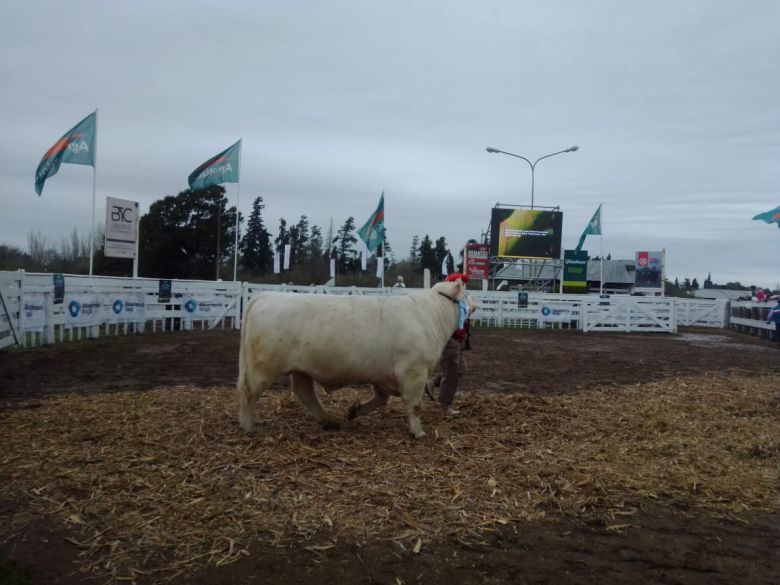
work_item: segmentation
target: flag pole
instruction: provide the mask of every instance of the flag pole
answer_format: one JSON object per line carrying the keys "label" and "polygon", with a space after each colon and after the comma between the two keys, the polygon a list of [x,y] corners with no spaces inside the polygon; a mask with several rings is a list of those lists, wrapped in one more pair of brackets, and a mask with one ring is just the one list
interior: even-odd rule
{"label": "flag pole", "polygon": [[600,294],[603,294],[603,289],[604,285],[603,280],[603,263],[604,259],[603,252],[603,202],[600,206],[599,218],[600,228],[600,290]]}
{"label": "flag pole", "polygon": [[93,182],[92,205],[91,234],[90,232],[90,250],[89,277],[93,276],[94,249],[95,231],[95,220],[96,198],[96,182],[97,148],[98,108],[95,109],[95,128],[93,150]]}
{"label": "flag pole", "polygon": [[238,166],[239,167],[238,171],[239,181],[237,181],[237,191],[236,214],[234,249],[234,268],[233,281],[235,282],[237,278],[238,241],[239,225],[239,213],[240,191],[241,161],[241,152],[243,145],[242,143],[238,155],[239,159]]}

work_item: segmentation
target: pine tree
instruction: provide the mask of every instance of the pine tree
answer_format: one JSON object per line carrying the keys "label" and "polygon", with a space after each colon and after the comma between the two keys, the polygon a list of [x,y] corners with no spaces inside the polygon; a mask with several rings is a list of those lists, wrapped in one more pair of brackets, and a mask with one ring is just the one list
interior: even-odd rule
{"label": "pine tree", "polygon": [[699,284],[696,278],[694,277],[691,283],[691,286],[692,290],[698,290],[699,288]]}
{"label": "pine tree", "polygon": [[323,240],[320,226],[314,225],[311,229],[307,251],[308,256],[311,262],[315,262],[319,261],[323,254]]}
{"label": "pine tree", "polygon": [[263,223],[262,212],[265,207],[262,196],[258,196],[253,203],[246,233],[241,242],[242,266],[254,274],[264,275],[272,264],[273,253],[271,247],[270,234]]}
{"label": "pine tree", "polygon": [[708,275],[704,282],[703,287],[705,289],[711,289],[713,286],[711,278],[711,273],[708,273]]}
{"label": "pine tree", "polygon": [[309,238],[309,222],[306,215],[302,215],[298,223],[290,228],[291,260],[291,264],[302,265],[308,261],[307,252],[307,246]]}
{"label": "pine tree", "polygon": [[[446,242],[446,238],[442,236],[436,240],[434,250],[433,250],[435,261],[435,269],[434,274],[439,275],[442,273],[441,268],[443,261],[447,258],[449,253]],[[449,271],[449,260],[448,262],[448,273]]]}
{"label": "pine tree", "polygon": [[419,258],[419,254],[420,240],[418,235],[414,235],[412,240],[410,252],[409,257],[411,262],[413,263]]}
{"label": "pine tree", "polygon": [[427,267],[433,274],[437,274],[436,259],[434,254],[433,245],[430,237],[426,234],[420,244],[419,249],[419,262],[418,271],[422,272]]}
{"label": "pine tree", "polygon": [[353,270],[355,262],[356,252],[353,247],[358,239],[354,236],[355,226],[355,222],[354,217],[350,216],[338,231],[336,237],[332,239],[337,250],[338,258],[337,262],[341,273],[345,273],[348,270]]}

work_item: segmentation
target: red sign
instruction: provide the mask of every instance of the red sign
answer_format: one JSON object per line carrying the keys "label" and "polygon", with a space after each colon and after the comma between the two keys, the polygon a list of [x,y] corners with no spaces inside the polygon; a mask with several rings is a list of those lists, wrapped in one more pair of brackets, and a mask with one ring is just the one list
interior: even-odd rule
{"label": "red sign", "polygon": [[637,263],[639,267],[643,268],[649,266],[649,253],[645,251],[646,252],[637,252]]}
{"label": "red sign", "polygon": [[470,279],[487,279],[489,274],[489,244],[470,243],[466,245],[465,266],[466,276]]}

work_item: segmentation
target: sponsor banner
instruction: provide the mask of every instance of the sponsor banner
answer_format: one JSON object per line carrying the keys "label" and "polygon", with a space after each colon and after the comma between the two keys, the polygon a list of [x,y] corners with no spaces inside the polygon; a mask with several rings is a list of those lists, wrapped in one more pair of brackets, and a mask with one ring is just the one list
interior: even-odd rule
{"label": "sponsor banner", "polygon": [[158,298],[158,302],[162,303],[166,303],[171,300],[172,288],[172,284],[171,280],[167,279],[159,279]]}
{"label": "sponsor banner", "polygon": [[216,298],[198,298],[185,295],[182,300],[183,302],[182,307],[184,311],[184,316],[192,318],[217,318],[223,311],[227,303],[226,299]]}
{"label": "sponsor banner", "polygon": [[104,248],[104,256],[109,257],[134,259],[138,225],[138,203],[113,197],[106,197],[106,214]]}
{"label": "sponsor banner", "polygon": [[562,223],[562,213],[557,211],[522,209],[493,208],[491,216],[491,231],[490,256],[522,258],[560,258]]}
{"label": "sponsor banner", "polygon": [[127,293],[121,293],[109,296],[107,321],[111,323],[126,322],[141,322],[145,321],[145,297],[143,293],[137,293],[129,292]]}
{"label": "sponsor banner", "polygon": [[588,255],[587,251],[564,250],[564,266],[563,285],[566,287],[574,287],[587,288],[587,273]]}
{"label": "sponsor banner", "polygon": [[663,252],[659,251],[655,252],[641,251],[636,253],[635,288],[654,289],[662,289],[663,258]]}
{"label": "sponsor banner", "polygon": [[466,267],[465,274],[470,279],[487,279],[489,275],[489,244],[479,243],[468,243],[466,246],[466,255],[465,259]]}
{"label": "sponsor banner", "polygon": [[60,273],[53,274],[54,297],[53,304],[62,304],[64,299],[65,286],[64,275]]}
{"label": "sponsor banner", "polygon": [[22,302],[21,313],[21,331],[42,331],[46,323],[46,314],[45,297],[44,293],[29,292],[24,294]]}
{"label": "sponsor banner", "polygon": [[549,322],[568,322],[572,320],[572,310],[570,306],[543,305],[539,310],[539,320]]}
{"label": "sponsor banner", "polygon": [[528,306],[528,293],[523,291],[519,291],[518,294],[518,308],[527,308]]}
{"label": "sponsor banner", "polygon": [[65,296],[64,300],[65,320],[66,327],[99,325],[101,322],[101,317],[102,305],[98,294],[73,294]]}

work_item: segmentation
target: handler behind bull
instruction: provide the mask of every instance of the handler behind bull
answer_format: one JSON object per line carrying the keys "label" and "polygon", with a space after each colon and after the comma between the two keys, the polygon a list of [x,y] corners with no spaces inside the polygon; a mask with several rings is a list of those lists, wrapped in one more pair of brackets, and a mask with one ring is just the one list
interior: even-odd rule
{"label": "handler behind bull", "polygon": [[[439,392],[438,399],[444,414],[448,416],[454,416],[460,413],[452,406],[458,387],[460,377],[465,373],[466,367],[465,361],[462,351],[469,338],[469,312],[465,305],[461,305],[461,310],[457,329],[447,342],[440,361],[439,372],[425,385],[430,396],[434,396],[434,392],[437,388]],[[447,283],[460,280],[465,284],[469,281],[468,277],[461,273],[452,273],[446,279]]]}

